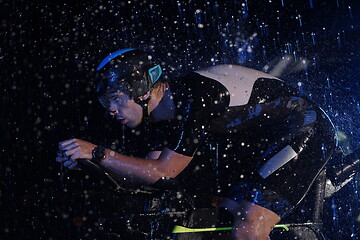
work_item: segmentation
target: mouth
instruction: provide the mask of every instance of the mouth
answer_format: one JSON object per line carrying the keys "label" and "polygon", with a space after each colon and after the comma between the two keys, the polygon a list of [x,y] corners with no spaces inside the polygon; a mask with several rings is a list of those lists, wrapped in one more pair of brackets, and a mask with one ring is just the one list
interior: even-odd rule
{"label": "mouth", "polygon": [[119,122],[123,125],[125,125],[128,121],[126,119],[124,119]]}
{"label": "mouth", "polygon": [[127,121],[125,118],[119,117],[115,119],[119,120],[117,121],[121,121],[119,122],[124,125],[125,123],[126,125]]}

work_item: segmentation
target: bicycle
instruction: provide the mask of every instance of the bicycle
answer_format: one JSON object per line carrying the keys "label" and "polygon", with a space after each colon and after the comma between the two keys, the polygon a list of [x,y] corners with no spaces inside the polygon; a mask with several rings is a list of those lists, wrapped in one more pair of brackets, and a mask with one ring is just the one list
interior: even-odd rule
{"label": "bicycle", "polygon": [[[232,216],[224,209],[220,208],[215,205],[210,205],[206,208],[196,208],[193,201],[189,195],[181,191],[181,188],[174,179],[166,178],[161,179],[153,185],[145,185],[137,189],[123,187],[110,175],[97,165],[88,160],[84,160],[79,162],[81,168],[91,172],[110,182],[114,187],[115,191],[123,195],[128,195],[133,198],[137,196],[142,198],[144,206],[142,211],[137,210],[99,218],[99,227],[104,239],[161,239],[184,240],[190,239],[195,240],[206,240],[211,239],[216,240],[231,239],[232,221]],[[321,218],[324,199],[331,196],[338,191],[351,180],[360,168],[360,161],[358,153],[356,152],[347,156],[341,164],[327,166],[319,175],[309,195],[315,195],[304,205],[312,210],[306,220],[292,217],[285,217],[279,224],[275,226],[270,236],[271,240],[282,239],[311,239],[318,240],[327,238],[322,231],[323,225]]]}

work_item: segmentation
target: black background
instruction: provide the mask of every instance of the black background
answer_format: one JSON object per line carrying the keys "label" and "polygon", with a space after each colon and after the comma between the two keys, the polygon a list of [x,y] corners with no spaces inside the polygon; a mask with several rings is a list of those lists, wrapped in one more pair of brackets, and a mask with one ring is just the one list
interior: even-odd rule
{"label": "black background", "polygon": [[[25,239],[68,239],[89,238],[96,227],[97,213],[113,211],[118,200],[107,187],[83,172],[63,169],[54,161],[58,142],[71,137],[81,137],[95,142],[109,145],[113,143],[119,148],[124,150],[126,141],[122,137],[123,131],[107,117],[94,96],[91,86],[94,70],[101,59],[110,52],[127,47],[139,47],[153,52],[155,56],[161,59],[166,78],[171,79],[192,70],[213,64],[226,63],[238,64],[269,72],[281,60],[292,56],[284,70],[279,76],[306,93],[328,112],[335,125],[347,138],[342,143],[347,153],[359,147],[359,125],[360,21],[360,3],[355,0],[271,1],[174,1],[76,1],[0,1],[1,24],[0,41],[1,92],[0,125],[0,227],[1,239],[17,239],[20,235]],[[355,221],[359,213],[358,176],[328,202],[324,218],[330,239],[359,239],[359,222]],[[243,52],[238,51],[243,46]]]}

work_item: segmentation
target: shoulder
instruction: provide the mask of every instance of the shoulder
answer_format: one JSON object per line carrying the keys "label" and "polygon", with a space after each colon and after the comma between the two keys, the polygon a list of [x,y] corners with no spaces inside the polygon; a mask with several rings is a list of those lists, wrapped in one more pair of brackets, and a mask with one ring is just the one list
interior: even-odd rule
{"label": "shoulder", "polygon": [[237,65],[216,65],[196,71],[199,75],[213,79],[219,82],[227,88],[229,92],[230,96],[230,102],[229,106],[240,106],[248,104],[251,98],[254,94],[254,91],[257,92],[263,88],[263,85],[267,90],[269,86],[276,87],[276,90],[280,93],[279,89],[285,85],[282,80],[269,74],[253,69]]}
{"label": "shoulder", "polygon": [[189,97],[190,95],[192,99],[201,99],[203,101],[210,98],[216,100],[217,98],[221,98],[228,97],[228,89],[221,82],[217,80],[200,74],[196,72],[191,72],[181,77],[172,83],[170,83],[170,87],[172,91],[176,97],[184,96]]}
{"label": "shoulder", "polygon": [[218,65],[212,66],[195,71],[195,72],[207,77],[211,78],[216,79],[219,81],[223,81],[226,79],[231,78],[240,79],[244,81],[255,81],[256,79],[263,78],[269,78],[276,79],[280,81],[282,81],[280,79],[276,77],[258,70],[253,69],[241,66],[240,65],[222,64],[223,65]]}
{"label": "shoulder", "polygon": [[170,83],[170,87],[176,108],[176,111],[188,114],[189,113],[197,118],[202,117],[216,116],[225,111],[229,104],[230,99],[229,94],[227,88],[218,81],[207,77],[195,72],[192,72],[188,74],[183,76],[172,83]]}
{"label": "shoulder", "polygon": [[[210,77],[206,75],[202,74],[197,71],[195,71],[186,74],[177,79],[170,85],[179,85],[187,87],[195,86],[208,85],[212,85],[221,84],[221,83],[218,79]],[[179,87],[181,86],[176,86]]]}

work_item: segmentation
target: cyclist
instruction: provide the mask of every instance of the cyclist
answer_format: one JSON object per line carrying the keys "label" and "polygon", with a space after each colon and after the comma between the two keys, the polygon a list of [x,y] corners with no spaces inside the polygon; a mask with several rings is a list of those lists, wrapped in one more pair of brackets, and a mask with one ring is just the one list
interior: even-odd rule
{"label": "cyclist", "polygon": [[80,139],[69,139],[59,143],[60,153],[56,159],[70,169],[76,168],[78,159],[88,159],[100,165],[110,173],[128,182],[153,183],[164,177],[176,178],[201,208],[205,203],[204,196],[215,196],[218,200],[217,205],[226,209],[235,217],[232,234],[234,239],[267,239],[273,227],[287,213],[303,199],[315,179],[330,157],[335,147],[335,131],[328,117],[317,105],[288,86],[281,80],[262,72],[236,65],[218,65],[192,72],[174,81],[162,81],[162,68],[154,62],[150,54],[137,49],[121,49],[107,56],[99,65],[96,88],[99,100],[111,116],[115,117],[120,123],[130,128],[146,125],[148,136],[144,136],[149,153],[146,157],[140,158],[127,156]]}

